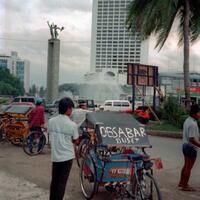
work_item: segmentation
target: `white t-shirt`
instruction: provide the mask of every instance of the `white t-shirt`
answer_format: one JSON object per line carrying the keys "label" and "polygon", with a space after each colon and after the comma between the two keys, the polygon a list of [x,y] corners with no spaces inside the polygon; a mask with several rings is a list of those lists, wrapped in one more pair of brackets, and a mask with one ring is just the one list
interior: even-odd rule
{"label": "white t-shirt", "polygon": [[79,135],[78,132],[78,128],[75,122],[71,121],[69,117],[65,115],[59,114],[59,115],[50,119],[48,123],[48,128],[51,146],[51,158],[52,162],[61,162],[73,159],[75,157],[73,143],[72,144],[72,139],[78,139]]}
{"label": "white t-shirt", "polygon": [[183,143],[190,143],[189,140],[190,138],[194,138],[198,140],[199,140],[200,134],[199,136],[199,131],[197,123],[197,121],[193,118],[189,116],[185,121],[183,127]]}

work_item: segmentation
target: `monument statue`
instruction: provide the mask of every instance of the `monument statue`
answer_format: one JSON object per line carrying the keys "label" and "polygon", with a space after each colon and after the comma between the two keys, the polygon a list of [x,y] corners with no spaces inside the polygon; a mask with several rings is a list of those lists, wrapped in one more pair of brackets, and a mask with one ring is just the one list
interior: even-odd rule
{"label": "monument statue", "polygon": [[54,24],[55,23],[50,24],[48,20],[47,23],[50,29],[51,39],[57,39],[58,35],[58,31],[57,30],[61,31],[60,32],[64,30],[64,27],[61,27],[61,28]]}

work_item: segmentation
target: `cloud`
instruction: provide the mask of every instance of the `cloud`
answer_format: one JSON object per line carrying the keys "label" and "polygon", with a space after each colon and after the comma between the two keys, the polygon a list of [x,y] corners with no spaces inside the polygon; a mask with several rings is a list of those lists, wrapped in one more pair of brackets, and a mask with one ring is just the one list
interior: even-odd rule
{"label": "cloud", "polygon": [[64,10],[78,11],[85,12],[91,12],[91,10],[92,0],[46,0],[34,0],[30,1],[24,0],[4,0],[0,1],[0,7],[4,8],[7,11],[25,13],[32,10],[34,11],[37,10],[50,13],[55,13],[61,12]]}
{"label": "cloud", "polygon": [[[156,37],[154,36],[153,35],[150,39],[150,49],[149,60],[149,64],[156,65],[159,67],[159,71],[162,72],[183,72],[183,44],[182,46],[178,46],[178,41],[177,26],[178,22],[176,20],[175,22],[170,33],[168,38],[165,43],[163,47],[160,51],[159,50],[154,48],[156,44]],[[200,63],[199,54],[200,42],[196,40],[195,44],[190,46],[190,71],[193,71],[200,72],[200,67],[199,69]]]}
{"label": "cloud", "polygon": [[[0,53],[5,53],[10,54],[10,51],[17,51],[19,56],[30,61],[31,69],[31,84],[36,83],[39,85],[46,85],[47,60],[47,54],[48,40],[50,36],[49,28],[46,21],[57,24],[59,27],[64,26],[65,30],[59,33],[59,38],[61,42],[60,61],[60,83],[69,82],[80,82],[83,78],[83,74],[89,71],[90,59],[91,22],[92,14],[92,0],[9,0],[0,0],[0,16],[1,20],[0,27]],[[172,33],[161,51],[154,50],[155,38],[151,39],[149,54],[149,64],[158,65],[160,71],[176,69],[182,70],[183,50],[177,47],[177,38],[176,29],[173,27]],[[198,56],[199,54],[199,41],[191,49],[191,69],[199,70],[200,61]]]}
{"label": "cloud", "polygon": [[30,61],[30,70],[31,84],[35,83],[39,85],[46,85],[47,59],[47,52],[48,40],[50,37],[50,33],[47,21],[53,22],[59,26],[65,26],[65,30],[58,34],[61,41],[60,64],[60,82],[67,80],[71,82],[80,81],[85,72],[89,71],[90,55],[91,16],[91,1],[87,0],[77,1],[78,0],[68,1],[48,1],[43,0],[41,1],[9,0],[5,1],[0,1],[0,17],[4,20],[0,25],[0,52],[8,54],[12,51],[17,51],[19,56],[23,59],[26,59]]}
{"label": "cloud", "polygon": [[[19,56],[24,59],[26,59],[30,61],[31,84],[35,83],[39,85],[46,85],[47,60],[47,55],[48,39],[47,35],[49,36],[49,29],[40,29],[37,31],[27,31],[20,33],[15,33],[15,38],[17,39],[11,40],[3,40],[5,41],[0,40],[0,47],[1,45],[0,51],[8,54],[12,51],[17,51]],[[60,82],[63,82],[64,80],[72,82],[80,81],[80,77],[84,75],[89,70],[90,56],[90,43],[86,43],[78,42],[71,43],[69,39],[68,41],[61,40],[60,53]],[[9,38],[13,38],[12,33],[5,35]],[[72,38],[73,36],[69,34],[69,38]],[[76,39],[79,40],[79,38]]]}
{"label": "cloud", "polygon": [[51,12],[59,12],[64,10],[65,9],[73,11],[90,12],[91,12],[91,7],[92,1],[90,0],[58,0],[59,1],[51,0],[43,0],[38,2],[40,9],[46,12],[50,11]]}

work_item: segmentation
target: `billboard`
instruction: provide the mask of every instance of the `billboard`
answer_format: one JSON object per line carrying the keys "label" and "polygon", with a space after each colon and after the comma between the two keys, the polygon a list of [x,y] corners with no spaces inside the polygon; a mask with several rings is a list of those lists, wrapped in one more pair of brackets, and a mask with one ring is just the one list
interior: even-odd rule
{"label": "billboard", "polygon": [[132,85],[137,84],[135,85],[142,86],[158,86],[158,67],[149,65],[145,65],[136,63],[128,63],[127,70],[127,84]]}

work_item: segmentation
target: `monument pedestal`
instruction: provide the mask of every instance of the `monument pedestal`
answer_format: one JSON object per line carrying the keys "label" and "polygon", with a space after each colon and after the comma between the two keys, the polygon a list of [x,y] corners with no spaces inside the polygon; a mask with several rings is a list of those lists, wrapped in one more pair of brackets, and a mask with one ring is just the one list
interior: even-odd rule
{"label": "monument pedestal", "polygon": [[52,103],[52,101],[58,98],[58,94],[59,78],[59,68],[60,50],[60,40],[58,39],[49,39],[48,42],[48,51],[47,70],[47,83],[46,98],[46,102],[48,103]]}

